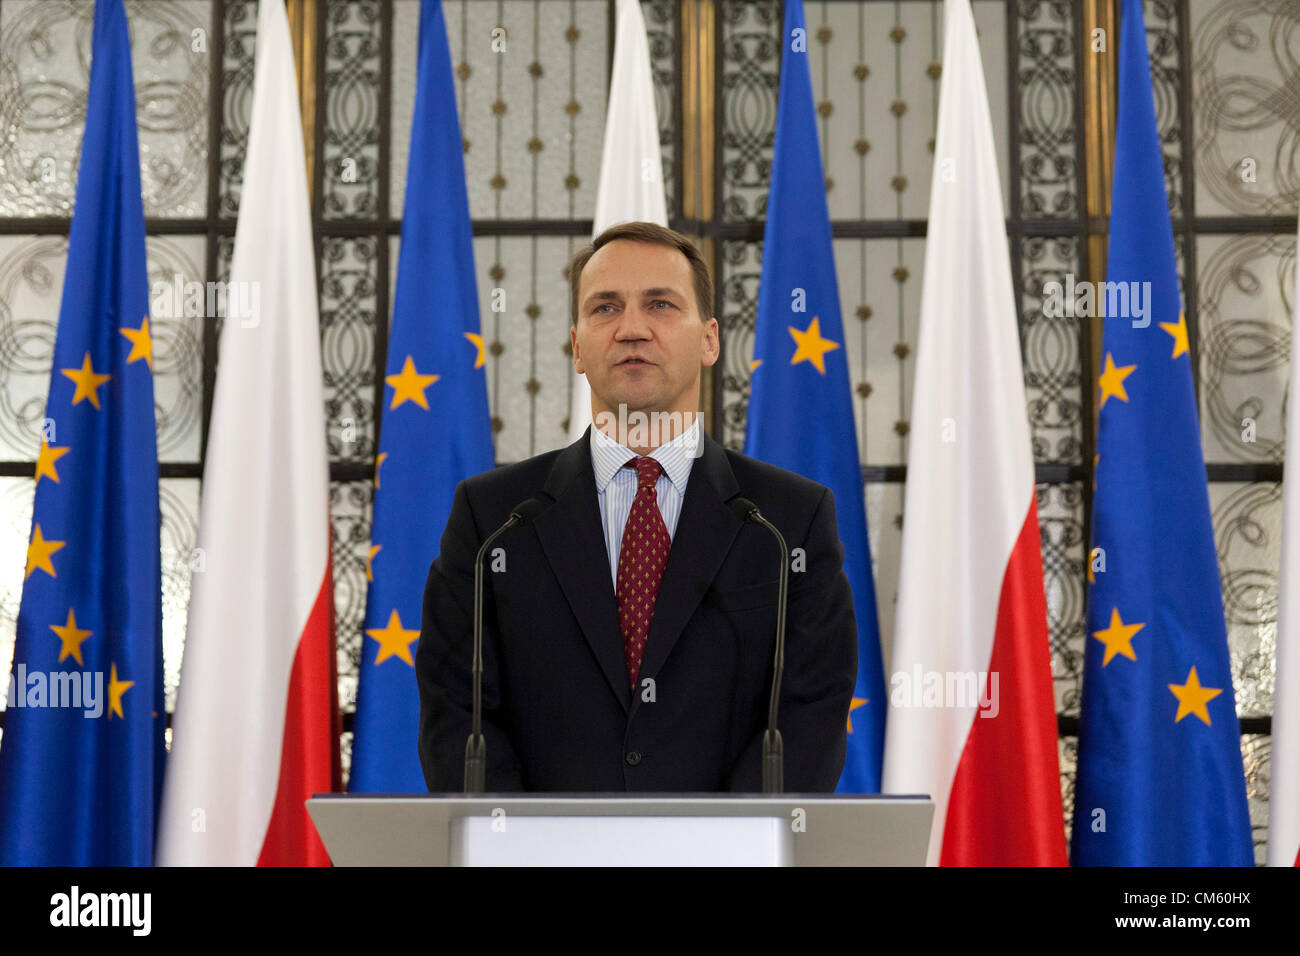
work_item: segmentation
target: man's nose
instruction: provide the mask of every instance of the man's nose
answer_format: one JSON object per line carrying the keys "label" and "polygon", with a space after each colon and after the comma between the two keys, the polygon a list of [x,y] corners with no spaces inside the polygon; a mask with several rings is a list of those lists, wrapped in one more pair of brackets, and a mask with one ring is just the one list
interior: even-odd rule
{"label": "man's nose", "polygon": [[649,320],[639,308],[630,308],[624,310],[620,317],[615,333],[615,339],[619,341],[650,339],[651,335],[651,329]]}

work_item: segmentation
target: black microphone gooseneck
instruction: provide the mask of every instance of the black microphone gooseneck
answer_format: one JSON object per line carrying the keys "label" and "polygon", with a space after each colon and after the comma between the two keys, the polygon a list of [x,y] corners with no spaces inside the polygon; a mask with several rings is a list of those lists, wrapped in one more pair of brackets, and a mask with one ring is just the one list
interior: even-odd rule
{"label": "black microphone gooseneck", "polygon": [[777,528],[764,517],[753,502],[743,497],[735,497],[728,504],[734,515],[743,522],[760,524],[771,532],[779,546],[781,554],[775,648],[774,671],[770,694],[768,724],[763,740],[762,784],[764,794],[783,792],[783,742],[778,726],[778,705],[783,673],[789,561],[789,552],[785,540]]}
{"label": "black microphone gooseneck", "polygon": [[464,785],[465,794],[481,793],[485,790],[486,742],[481,728],[482,718],[482,652],[483,558],[494,541],[507,530],[532,520],[544,509],[536,499],[530,498],[513,507],[508,519],[484,541],[477,553],[475,560],[472,675],[473,683],[472,729],[466,745]]}

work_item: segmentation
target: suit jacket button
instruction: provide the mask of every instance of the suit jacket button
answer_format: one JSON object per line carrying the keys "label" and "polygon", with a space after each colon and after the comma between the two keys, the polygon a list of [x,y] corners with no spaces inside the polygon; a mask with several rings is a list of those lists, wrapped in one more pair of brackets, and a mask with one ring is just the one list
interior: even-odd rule
{"label": "suit jacket button", "polygon": [[639,751],[633,750],[627,753],[625,757],[626,762],[628,765],[635,766],[639,764],[642,756]]}

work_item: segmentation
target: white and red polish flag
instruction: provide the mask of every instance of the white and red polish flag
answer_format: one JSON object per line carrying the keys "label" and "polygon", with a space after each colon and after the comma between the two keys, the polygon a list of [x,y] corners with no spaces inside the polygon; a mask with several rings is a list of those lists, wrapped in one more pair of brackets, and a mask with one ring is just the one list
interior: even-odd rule
{"label": "white and red polish flag", "polygon": [[1267,863],[1271,866],[1300,866],[1300,272],[1298,268],[1296,278],[1287,415],[1283,491],[1283,518],[1279,588],[1275,701],[1272,729],[1272,760]]}
{"label": "white and red polish flag", "polygon": [[[593,224],[593,239],[612,225],[628,221],[646,221],[667,227],[667,214],[653,82],[646,31],[639,0],[617,0],[615,44],[601,166]],[[591,423],[591,394],[586,375],[574,372],[569,425],[569,441],[579,440]]]}
{"label": "white and red polish flag", "polygon": [[969,0],[946,0],[944,55],[911,420],[899,585],[883,772],[884,792],[931,794],[937,806],[927,861],[932,865],[1064,865],[1067,861],[1034,474],[1001,188],[981,60]]}
{"label": "white and red polish flag", "polygon": [[161,865],[328,865],[328,858],[303,803],[313,792],[340,791],[326,448],[316,284],[300,113],[285,5],[264,2],[259,9],[252,116],[230,278],[230,301],[252,303],[246,315],[229,311],[222,326],[197,534],[205,569],[193,573],[186,642],[160,821],[156,862]]}

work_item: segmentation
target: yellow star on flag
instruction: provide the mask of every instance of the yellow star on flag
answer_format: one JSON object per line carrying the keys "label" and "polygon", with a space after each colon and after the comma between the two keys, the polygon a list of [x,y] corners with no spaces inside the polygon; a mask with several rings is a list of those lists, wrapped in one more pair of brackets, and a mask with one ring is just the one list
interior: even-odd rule
{"label": "yellow star on flag", "polygon": [[92,405],[97,409],[101,408],[96,389],[111,378],[109,374],[98,374],[93,371],[90,354],[86,350],[82,367],[78,369],[61,369],[61,373],[75,383],[76,388],[72,401],[74,406],[84,399],[89,399]]}
{"label": "yellow star on flag", "polygon": [[33,536],[28,546],[25,580],[37,569],[43,570],[52,577],[57,577],[50,558],[53,553],[63,548],[67,542],[59,541],[47,541],[43,536],[41,527],[38,523],[34,529]]}
{"label": "yellow star on flag", "polygon": [[380,647],[374,662],[376,666],[390,657],[398,657],[413,667],[414,663],[408,646],[419,638],[419,630],[408,630],[403,628],[398,612],[394,608],[391,612],[386,628],[380,629],[367,629],[366,634],[379,642]]}
{"label": "yellow star on flag", "polygon": [[115,713],[120,719],[124,719],[124,714],[122,708],[122,698],[125,692],[133,686],[134,681],[120,681],[117,675],[115,661],[111,665],[110,681],[108,686],[109,700],[108,706],[109,720]]}
{"label": "yellow star on flag", "polygon": [[751,373],[757,369],[761,365],[763,361],[762,359],[752,359],[749,366],[749,369]]}
{"label": "yellow star on flag", "polygon": [[1176,358],[1183,354],[1189,353],[1189,335],[1184,312],[1180,312],[1179,322],[1175,323],[1159,323],[1160,327],[1172,336],[1174,340],[1173,352],[1171,358]]}
{"label": "yellow star on flag", "polygon": [[1208,726],[1212,724],[1205,704],[1222,693],[1222,689],[1201,687],[1195,666],[1192,666],[1185,685],[1171,684],[1167,685],[1180,702],[1175,719],[1175,724],[1189,714],[1194,714]]}
{"label": "yellow star on flag", "polygon": [[372,545],[369,549],[366,571],[367,580],[373,583],[372,563],[375,556],[383,547],[379,545]]}
{"label": "yellow star on flag", "polygon": [[1106,400],[1110,397],[1116,397],[1125,402],[1129,401],[1123,382],[1138,367],[1134,365],[1116,367],[1112,355],[1108,352],[1105,359],[1105,367],[1099,378],[1099,383],[1101,391],[1100,407],[1104,407]]}
{"label": "yellow star on flag", "polygon": [[794,365],[801,361],[810,361],[821,374],[825,374],[824,354],[840,347],[838,343],[821,337],[818,317],[814,315],[808,328],[802,331],[792,326],[787,328],[797,344],[796,350],[789,364]]}
{"label": "yellow star on flag", "polygon": [[437,374],[421,375],[416,370],[412,357],[407,355],[401,373],[397,375],[390,375],[385,378],[386,383],[394,388],[394,393],[390,409],[395,409],[408,400],[417,404],[426,411],[430,408],[423,390],[440,378]]}
{"label": "yellow star on flag", "polygon": [[82,643],[93,634],[91,630],[78,629],[73,609],[69,608],[65,625],[48,625],[60,637],[62,644],[58,661],[61,662],[69,656],[73,657],[79,665],[84,666],[80,648]]}
{"label": "yellow star on flag", "polygon": [[388,456],[388,453],[384,452],[378,454],[375,464],[374,481],[375,487],[377,490],[380,486],[380,468]]}
{"label": "yellow star on flag", "polygon": [[37,486],[42,477],[48,477],[57,484],[60,480],[55,465],[60,458],[69,453],[70,448],[51,448],[47,441],[43,441],[35,467],[35,479]]}
{"label": "yellow star on flag", "polygon": [[152,340],[147,315],[143,320],[142,326],[138,329],[132,329],[128,327],[120,328],[119,332],[125,336],[132,344],[131,350],[126,360],[127,364],[143,358],[152,372]]}
{"label": "yellow star on flag", "polygon": [[476,360],[473,368],[477,369],[483,367],[485,363],[485,356],[483,335],[467,332],[462,334],[476,347],[477,351]]}
{"label": "yellow star on flag", "polygon": [[846,722],[847,728],[847,732],[853,734],[853,729],[851,721],[851,717],[853,710],[865,705],[869,702],[869,699],[852,697],[850,705],[849,712]]}
{"label": "yellow star on flag", "polygon": [[1103,668],[1118,654],[1136,662],[1137,658],[1130,641],[1136,633],[1144,627],[1146,623],[1124,624],[1117,609],[1113,607],[1109,627],[1103,630],[1093,633],[1094,638],[1100,640],[1106,647],[1103,663]]}

